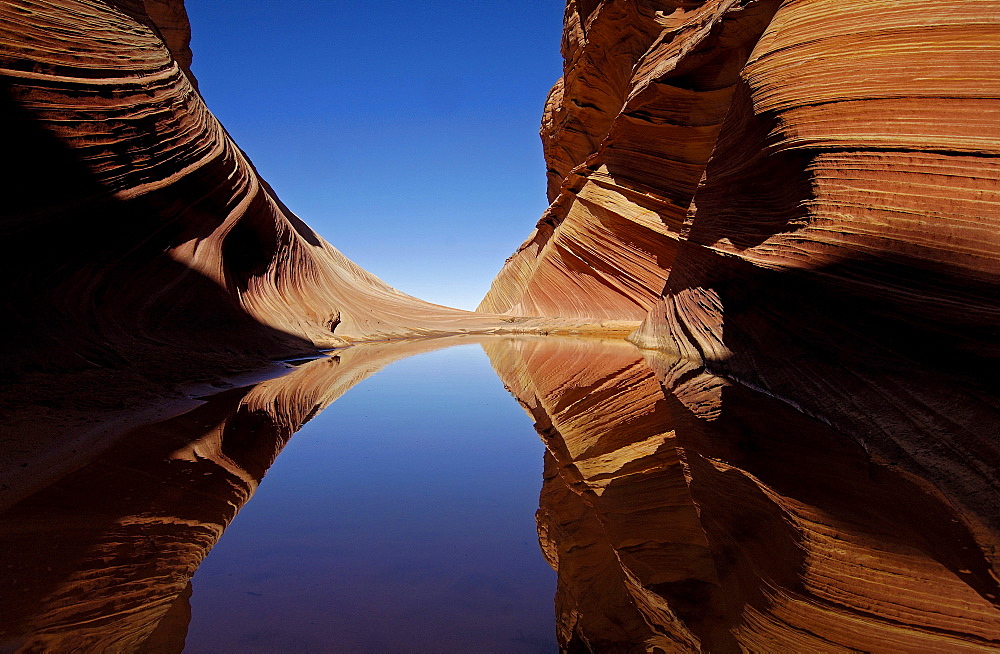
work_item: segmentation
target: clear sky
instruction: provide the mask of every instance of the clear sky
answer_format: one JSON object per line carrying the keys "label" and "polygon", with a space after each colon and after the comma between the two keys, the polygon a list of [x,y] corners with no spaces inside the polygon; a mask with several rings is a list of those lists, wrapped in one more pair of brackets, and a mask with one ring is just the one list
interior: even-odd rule
{"label": "clear sky", "polygon": [[544,164],[538,130],[545,95],[561,73],[560,40],[564,0],[381,0],[186,0],[192,29],[193,69],[208,105],[286,204],[320,234],[357,263],[404,292],[438,303],[470,309],[476,306],[506,258],[526,238],[546,206]]}

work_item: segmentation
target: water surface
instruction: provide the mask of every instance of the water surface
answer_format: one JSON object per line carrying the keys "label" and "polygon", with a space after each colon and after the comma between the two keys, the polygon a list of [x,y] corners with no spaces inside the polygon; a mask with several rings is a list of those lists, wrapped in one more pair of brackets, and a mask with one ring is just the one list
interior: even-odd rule
{"label": "water surface", "polygon": [[491,651],[986,651],[1000,649],[1000,590],[992,563],[996,534],[980,530],[923,478],[871,456],[860,438],[687,361],[639,350],[625,341],[555,337],[489,337],[360,344],[299,365],[282,377],[217,393],[183,415],[132,430],[90,463],[0,513],[0,649],[16,651],[214,652]]}
{"label": "water surface", "polygon": [[395,363],[357,385],[303,427],[282,451],[251,501],[242,510],[193,578],[192,617],[185,651],[481,651],[556,651],[553,604],[556,576],[539,551],[535,523],[544,448],[527,417],[494,374],[480,345],[473,343],[418,355]]}

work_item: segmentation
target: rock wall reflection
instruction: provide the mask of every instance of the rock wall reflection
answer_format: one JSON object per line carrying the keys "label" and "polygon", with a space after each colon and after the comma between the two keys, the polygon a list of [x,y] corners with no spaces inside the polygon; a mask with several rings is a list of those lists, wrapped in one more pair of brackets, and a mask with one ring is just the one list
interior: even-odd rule
{"label": "rock wall reflection", "polygon": [[[497,337],[478,339],[505,385],[530,414],[547,449],[537,522],[542,553],[559,574],[555,602],[557,637],[564,652],[980,651],[1000,648],[1000,590],[992,563],[997,534],[975,530],[931,483],[899,467],[876,464],[857,440],[774,399],[712,375],[693,364],[642,352],[625,341],[587,338]],[[0,651],[182,651],[190,614],[191,577],[293,433],[352,386],[394,360],[472,338],[356,345],[333,356],[301,364],[284,377],[218,393],[188,413],[132,431],[86,465],[0,513]]]}
{"label": "rock wall reflection", "polygon": [[538,523],[541,548],[559,575],[556,603],[558,637],[564,651],[754,651],[982,651],[1000,646],[997,578],[989,559],[995,535],[977,539],[959,514],[925,481],[874,463],[858,442],[778,401],[709,374],[691,364],[663,358],[644,361],[640,352],[622,343],[539,338],[484,344],[498,374],[533,418],[547,449]]}
{"label": "rock wall reflection", "polygon": [[302,364],[289,374],[251,387],[228,390],[206,399],[203,405],[181,416],[131,431],[90,463],[11,507],[0,518],[0,651],[48,651],[181,652],[190,618],[190,578],[240,508],[251,497],[265,473],[294,431],[354,385],[394,360],[445,345],[445,339],[401,343],[364,344],[344,350],[337,355]]}

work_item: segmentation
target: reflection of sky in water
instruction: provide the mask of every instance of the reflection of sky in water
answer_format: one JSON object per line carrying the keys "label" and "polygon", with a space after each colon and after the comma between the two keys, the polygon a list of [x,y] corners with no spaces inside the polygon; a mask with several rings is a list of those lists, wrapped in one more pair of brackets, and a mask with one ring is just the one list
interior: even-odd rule
{"label": "reflection of sky in water", "polygon": [[479,346],[471,344],[427,353],[399,361],[355,387],[297,432],[270,469],[253,499],[245,506],[193,578],[192,617],[185,651],[555,651],[553,618],[554,575],[539,551],[534,518],[541,481],[543,447],[528,417],[505,390]]}

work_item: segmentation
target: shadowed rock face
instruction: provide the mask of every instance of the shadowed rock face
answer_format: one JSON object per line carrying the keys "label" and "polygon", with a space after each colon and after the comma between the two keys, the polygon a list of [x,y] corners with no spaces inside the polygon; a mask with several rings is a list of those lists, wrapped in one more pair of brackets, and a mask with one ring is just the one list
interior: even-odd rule
{"label": "shadowed rock face", "polygon": [[408,343],[363,344],[303,365],[283,377],[214,395],[200,406],[180,416],[130,431],[88,464],[0,513],[0,645],[4,651],[108,651],[181,652],[190,616],[190,577],[244,503],[250,499],[270,465],[294,432],[350,388],[394,360],[446,345],[446,341],[430,339]]}
{"label": "shadowed rock face", "polygon": [[537,339],[484,343],[498,374],[532,417],[547,449],[538,523],[541,547],[560,577],[556,600],[558,638],[564,651],[980,651],[1000,646],[1000,590],[987,556],[997,538],[979,542],[960,514],[927,481],[876,463],[855,441],[769,397],[711,375],[691,363],[660,355],[649,362],[621,343]]}
{"label": "shadowed rock face", "polygon": [[9,286],[0,303],[4,319],[3,369],[7,374],[40,365],[59,370],[104,366],[146,365],[165,359],[178,378],[177,370],[309,350],[354,339],[460,331],[482,327],[483,318],[423,302],[392,289],[345,258],[285,208],[205,106],[190,74],[189,30],[182,0],[7,0],[0,4],[0,133],[9,165],[0,215],[0,237],[7,246],[0,269]]}
{"label": "shadowed rock face", "polygon": [[191,404],[177,384],[212,381],[237,371],[260,367],[273,357],[314,353],[317,347],[402,336],[537,328],[520,319],[478,315],[429,304],[394,290],[344,257],[288,210],[277,198],[202,101],[190,71],[189,27],[182,0],[1,0],[0,5],[0,137],[6,161],[0,210],[0,277],[6,281],[0,305],[0,509],[83,465],[129,428],[164,418]]}

